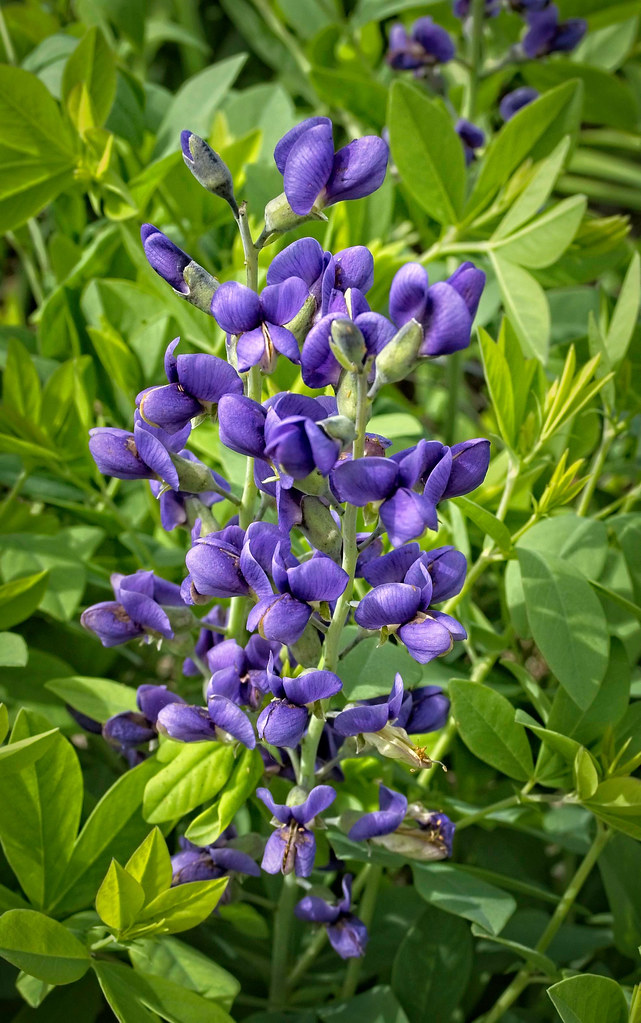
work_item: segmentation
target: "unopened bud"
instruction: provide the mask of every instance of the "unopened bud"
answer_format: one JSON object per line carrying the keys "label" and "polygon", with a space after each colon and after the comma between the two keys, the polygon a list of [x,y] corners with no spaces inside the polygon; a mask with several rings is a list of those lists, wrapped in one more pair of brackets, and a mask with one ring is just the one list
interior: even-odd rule
{"label": "unopened bud", "polygon": [[214,294],[221,283],[197,263],[192,260],[183,271],[183,277],[189,289],[188,294],[184,296],[192,305],[211,316],[211,302]]}
{"label": "unopened bud", "polygon": [[210,470],[201,462],[193,462],[179,455],[170,452],[171,459],[178,472],[179,484],[179,491],[194,494],[218,489]]}
{"label": "unopened bud", "polygon": [[341,532],[328,506],[321,500],[315,496],[307,495],[301,501],[302,518],[301,529],[313,547],[327,555],[335,561],[339,560],[342,550],[342,537]]}
{"label": "unopened bud", "polygon": [[186,130],[181,132],[181,144],[183,156],[185,163],[199,183],[209,191],[223,198],[230,206],[236,218],[238,215],[238,207],[235,199],[231,174],[228,167],[220,157],[203,139]]}
{"label": "unopened bud", "polygon": [[402,326],[399,330],[378,355],[376,359],[376,374],[374,383],[370,391],[370,397],[373,397],[384,384],[397,382],[407,377],[412,370],[418,358],[420,347],[424,340],[423,327],[413,318]]}
{"label": "unopened bud", "polygon": [[310,220],[328,220],[325,215],[314,207],[308,215],[299,215],[294,212],[288,202],[285,193],[281,193],[267,204],[265,208],[265,223],[264,234],[267,240],[266,244],[273,240],[270,236],[281,234]]}
{"label": "unopened bud", "polygon": [[337,360],[344,369],[352,371],[356,368],[361,366],[367,353],[367,349],[362,332],[350,318],[340,318],[333,321],[331,325],[331,336],[330,347]]}
{"label": "unopened bud", "polygon": [[356,435],[356,431],[353,421],[342,415],[331,416],[319,421],[318,425],[331,437],[342,442],[345,445],[350,444],[354,439]]}
{"label": "unopened bud", "polygon": [[355,373],[347,372],[342,372],[336,391],[337,406],[339,414],[353,421],[356,421],[357,410],[358,378]]}

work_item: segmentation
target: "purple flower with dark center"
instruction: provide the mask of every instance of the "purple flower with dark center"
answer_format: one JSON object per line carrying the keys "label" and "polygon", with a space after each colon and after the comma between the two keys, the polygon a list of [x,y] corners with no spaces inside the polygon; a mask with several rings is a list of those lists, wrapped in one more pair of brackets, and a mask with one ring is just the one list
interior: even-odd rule
{"label": "purple flower with dark center", "polygon": [[368,939],[368,933],[365,924],[350,911],[352,878],[348,873],[342,880],[343,898],[335,905],[317,896],[308,895],[299,901],[294,911],[298,918],[304,920],[325,925],[329,941],[336,952],[344,959],[360,957],[364,955]]}
{"label": "purple flower with dark center", "polygon": [[312,670],[303,673],[295,678],[279,677],[268,671],[269,685],[275,698],[264,708],[257,721],[258,737],[274,746],[294,748],[299,744],[305,732],[309,719],[309,707],[317,701],[327,699],[339,692],[342,688],[341,678],[329,671],[319,670]]}
{"label": "purple flower with dark center", "polygon": [[281,472],[281,485],[288,487],[283,474],[291,480],[304,478],[317,469],[322,476],[327,476],[337,460],[341,451],[341,442],[327,433],[317,422],[307,416],[290,416],[281,419],[275,409],[268,409],[265,425],[265,455]]}
{"label": "purple flower with dark center", "polygon": [[430,589],[424,596],[433,603],[438,603],[458,593],[464,583],[467,565],[465,556],[450,545],[423,553],[416,542],[405,545],[369,562],[363,572],[363,577],[373,586],[389,583],[405,582],[423,589],[426,585]]}
{"label": "purple flower with dark center", "polygon": [[363,293],[369,290],[373,283],[374,270],[373,255],[364,245],[353,246],[333,254],[324,250],[314,238],[302,238],[292,243],[275,256],[267,272],[267,285],[283,284],[288,278],[297,277],[304,281],[309,293],[314,297],[317,309],[323,316],[327,313],[336,293],[354,288]]}
{"label": "purple flower with dark center", "polygon": [[468,166],[476,158],[476,150],[482,147],[485,143],[485,134],[479,127],[464,118],[460,118],[455,125],[455,129],[460,138],[463,145],[465,160]]}
{"label": "purple flower with dark center", "polygon": [[348,582],[347,573],[327,556],[317,553],[310,559],[301,563],[291,553],[288,543],[280,542],[277,547],[272,560],[272,577],[277,589],[277,594],[263,595],[249,613],[246,627],[251,631],[257,630],[265,639],[274,640],[288,645],[296,643],[301,637],[312,614],[312,605],[336,600],[343,593]]}
{"label": "purple flower with dark center", "polygon": [[391,834],[397,829],[404,819],[408,805],[407,798],[402,794],[388,788],[381,784],[379,788],[379,810],[364,815],[352,826],[348,834],[348,838],[354,841],[362,841]]}
{"label": "purple flower with dark center", "polygon": [[536,89],[525,86],[516,89],[505,95],[500,102],[499,107],[500,114],[504,121],[509,121],[519,110],[533,102],[539,97],[539,93]]}
{"label": "purple flower with dark center", "polygon": [[187,354],[175,356],[174,351],[181,339],[176,337],[168,346],[165,355],[165,370],[169,384],[148,388],[138,395],[136,401],[143,419],[154,426],[158,426],[172,433],[180,430],[194,418],[204,413],[210,413],[225,393],[242,394],[243,384],[235,370],[224,360],[209,354]]}
{"label": "purple flower with dark center", "polygon": [[432,17],[426,16],[415,21],[409,34],[401,23],[394,24],[390,29],[387,61],[394,70],[415,70],[449,62],[455,56],[455,45],[448,32],[433,21]]}
{"label": "purple flower with dark center", "polygon": [[172,873],[172,886],[197,881],[212,880],[226,876],[231,873],[239,873],[256,877],[260,877],[260,869],[250,856],[228,844],[222,836],[212,844],[202,847],[196,846],[182,836],[178,839],[182,851],[171,857]]}
{"label": "purple flower with dark center", "polygon": [[315,836],[310,828],[315,818],[332,804],[336,796],[334,789],[326,785],[319,785],[312,789],[307,798],[302,804],[291,806],[276,804],[267,788],[257,788],[256,794],[270,811],[275,819],[277,828],[267,841],[261,865],[267,873],[274,874],[281,872],[285,874],[295,872],[297,876],[306,877],[310,875],[313,869],[316,847]]}
{"label": "purple flower with dark center", "polygon": [[210,695],[205,708],[198,706],[170,704],[160,711],[157,721],[158,729],[173,739],[186,743],[206,741],[228,742],[237,740],[249,749],[255,749],[256,741],[252,725],[248,717],[232,700],[220,695]]}
{"label": "purple flower with dark center", "polygon": [[[223,634],[205,626],[210,625],[224,628],[227,623],[227,614],[226,609],[219,606],[216,606],[201,619],[201,628],[194,649],[194,654],[200,661],[205,661],[209,652],[217,645],[224,641]],[[183,663],[182,670],[185,676],[198,676],[202,673],[198,665],[192,658],[188,656]]]}
{"label": "purple flower with dark center", "polygon": [[108,647],[119,645],[137,637],[155,638],[160,637],[173,638],[173,631],[170,620],[162,606],[183,607],[183,602],[179,587],[156,576],[150,571],[141,570],[127,577],[116,573],[110,577],[116,600],[97,603],[87,608],[81,615],[81,624],[99,637],[103,646]]}
{"label": "purple flower with dark center", "polygon": [[434,357],[449,354],[467,347],[470,342],[471,330],[485,282],[485,274],[470,262],[463,263],[447,281],[438,282],[430,286],[427,272],[421,264],[414,262],[405,265],[395,275],[391,286],[389,303],[390,317],[399,328],[413,319],[423,327],[424,339],[419,351],[419,356]]}
{"label": "purple flower with dark center", "polygon": [[249,288],[235,281],[225,282],[216,292],[212,301],[212,314],[221,328],[229,335],[236,335],[238,339],[236,349],[239,372],[245,372],[257,364],[267,374],[274,370],[278,352],[284,355],[292,362],[298,364],[301,360],[296,336],[285,326],[293,320],[302,307],[308,295],[307,287],[300,278],[292,277],[282,283],[266,287],[260,296]]}
{"label": "purple flower with dark center", "polygon": [[332,121],[325,117],[312,117],[296,125],[278,142],[274,151],[274,158],[279,171],[283,174],[285,195],[292,210],[300,216],[344,200],[362,198],[376,191],[384,180],[388,159],[388,147],[382,139],[376,136],[367,136],[354,140],[336,152],[334,148]]}
{"label": "purple flower with dark center", "polygon": [[212,674],[207,690],[207,696],[220,695],[224,696],[241,706],[246,705],[254,709],[261,703],[264,695],[269,689],[268,665],[279,652],[279,644],[271,643],[254,634],[243,649],[233,638],[225,640],[210,650],[207,656],[207,662]]}
{"label": "purple flower with dark center", "polygon": [[113,715],[106,721],[102,729],[103,736],[109,744],[123,752],[149,742],[157,736],[156,722],[161,709],[171,703],[184,704],[185,702],[180,696],[168,690],[165,685],[144,684],[138,687],[136,699],[140,712],[128,711]]}
{"label": "purple flower with dark center", "polygon": [[303,380],[309,387],[320,388],[331,384],[337,386],[342,371],[341,367],[334,355],[331,348],[333,324],[342,321],[353,322],[362,337],[362,350],[364,358],[376,356],[392,338],[396,332],[389,320],[380,314],[371,312],[363,294],[355,288],[349,288],[345,294],[335,292],[328,311],[311,329],[304,342],[301,354],[301,364]]}
{"label": "purple flower with dark center", "polygon": [[577,46],[587,31],[587,22],[580,18],[571,18],[563,22],[559,21],[559,12],[555,4],[551,4],[542,10],[532,10],[528,12],[527,19],[528,29],[522,40],[523,51],[527,57],[534,59],[544,56],[556,51],[561,52],[569,52]]}

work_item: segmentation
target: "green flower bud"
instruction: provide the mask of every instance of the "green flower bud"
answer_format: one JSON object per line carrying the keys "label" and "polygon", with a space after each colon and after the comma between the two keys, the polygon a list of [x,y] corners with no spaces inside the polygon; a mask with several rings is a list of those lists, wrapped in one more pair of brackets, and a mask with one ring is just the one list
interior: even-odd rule
{"label": "green flower bud", "polygon": [[416,319],[412,319],[402,326],[376,358],[376,374],[374,383],[369,393],[372,398],[384,384],[397,382],[407,377],[414,367],[418,359],[419,350],[423,340],[423,329]]}
{"label": "green flower bud", "polygon": [[355,439],[356,431],[353,421],[342,415],[336,416],[331,416],[319,421],[318,425],[322,427],[327,434],[333,438],[342,442],[343,446],[349,444]]}
{"label": "green flower bud", "polygon": [[297,662],[304,667],[317,667],[321,654],[321,641],[318,631],[309,623],[299,640],[294,644],[289,645],[292,652]]}
{"label": "green flower bud", "polygon": [[238,217],[238,207],[235,199],[231,174],[228,167],[216,152],[200,137],[186,130],[181,133],[181,143],[184,161],[196,179],[209,191],[223,198],[230,206],[235,217]]}
{"label": "green flower bud", "polygon": [[342,548],[342,537],[341,532],[334,519],[328,506],[320,499],[312,495],[308,495],[303,498],[301,502],[302,519],[301,528],[304,534],[313,546],[336,561],[340,559]]}
{"label": "green flower bud", "polygon": [[207,314],[211,314],[211,303],[213,295],[219,286],[220,282],[192,259],[183,272],[183,277],[189,289],[188,293],[185,297],[191,304]]}
{"label": "green flower bud", "polygon": [[284,193],[282,193],[267,204],[265,208],[265,227],[263,233],[267,240],[266,244],[274,240],[271,236],[281,234],[311,220],[320,220],[327,221],[327,217],[319,210],[314,207],[310,213],[302,216],[295,213],[291,208]]}
{"label": "green flower bud", "polygon": [[367,349],[363,335],[360,330],[352,320],[345,318],[341,318],[333,321],[331,325],[331,336],[330,347],[337,360],[344,369],[353,371],[362,365],[367,353]]}

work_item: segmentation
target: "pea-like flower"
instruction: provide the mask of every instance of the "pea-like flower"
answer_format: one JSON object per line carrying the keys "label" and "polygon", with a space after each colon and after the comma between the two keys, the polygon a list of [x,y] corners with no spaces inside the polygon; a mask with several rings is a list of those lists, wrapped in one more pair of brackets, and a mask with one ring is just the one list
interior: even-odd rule
{"label": "pea-like flower", "polygon": [[211,300],[219,285],[218,281],[158,229],[154,225],[146,223],[141,226],[141,240],[146,258],[157,274],[171,286],[176,293],[204,312],[210,314]]}
{"label": "pea-like flower", "polygon": [[223,395],[229,393],[242,394],[243,384],[237,373],[226,361],[215,356],[201,353],[173,355],[181,338],[176,338],[167,347],[164,365],[169,384],[148,388],[140,393],[136,400],[141,415],[145,421],[173,433],[180,430],[194,418],[205,413],[211,413]]}
{"label": "pea-like flower", "polygon": [[447,281],[438,282],[430,286],[427,272],[423,266],[416,262],[409,262],[394,275],[390,291],[389,307],[391,320],[399,327],[414,319],[423,327],[423,342],[419,349],[419,356],[434,357],[449,354],[467,347],[470,342],[471,330],[485,282],[485,274],[470,262],[463,263]]}
{"label": "pea-like flower", "polygon": [[577,46],[587,31],[587,22],[580,18],[572,18],[560,22],[558,8],[554,3],[541,10],[530,10],[527,15],[528,29],[522,40],[522,45],[525,55],[531,59],[545,56],[553,52],[570,52]]}
{"label": "pea-like flower", "polygon": [[141,570],[131,575],[113,574],[111,580],[116,600],[97,603],[87,608],[81,615],[81,624],[99,637],[103,646],[108,647],[122,644],[132,639],[145,637],[148,641],[153,638],[173,638],[174,632],[164,606],[182,607],[184,603],[178,587],[156,576],[150,571]]}
{"label": "pea-like flower", "polygon": [[252,725],[248,717],[232,700],[220,695],[210,695],[207,702],[207,708],[183,704],[172,704],[163,708],[158,715],[157,722],[158,729],[175,740],[188,743],[206,741],[230,742],[237,740],[249,749],[255,749],[256,741]]}
{"label": "pea-like flower", "polygon": [[234,281],[227,282],[220,286],[212,300],[212,313],[218,324],[227,334],[237,336],[236,353],[239,372],[245,372],[257,365],[266,373],[271,373],[275,367],[277,354],[282,354],[295,364],[301,362],[298,343],[292,331],[285,326],[295,318],[309,295],[304,281],[297,277],[291,277],[282,283],[266,287],[260,295],[244,285]]}
{"label": "pea-like flower", "polygon": [[455,129],[461,140],[463,147],[466,165],[470,165],[476,156],[476,150],[482,147],[485,143],[485,134],[478,126],[466,119],[461,118],[456,122]]}
{"label": "pea-like flower", "polygon": [[332,350],[333,325],[342,321],[353,324],[360,334],[363,358],[374,358],[391,340],[396,332],[392,323],[382,315],[371,311],[365,298],[357,288],[349,288],[345,294],[335,293],[330,310],[312,327],[305,340],[301,354],[301,369],[304,382],[310,387],[317,388],[338,384],[342,369]]}
{"label": "pea-like flower", "polygon": [[425,16],[415,21],[409,33],[401,23],[394,24],[390,29],[387,61],[394,70],[417,70],[448,62],[455,56],[455,45],[448,32],[433,21],[431,17]]}
{"label": "pea-like flower", "polygon": [[290,207],[297,215],[302,216],[344,200],[362,198],[376,191],[384,180],[388,159],[388,146],[379,136],[367,136],[357,139],[335,152],[334,147],[332,121],[325,117],[312,117],[296,125],[276,144],[274,158],[279,171],[283,174],[285,194]]}
{"label": "pea-like flower", "polygon": [[340,251],[334,255],[322,249],[321,245],[314,238],[302,238],[292,243],[275,256],[267,272],[267,285],[274,285],[282,283],[293,276],[303,280],[315,301],[316,308],[323,316],[327,313],[336,292],[344,292],[353,287],[364,293],[373,285],[374,263],[372,254],[364,245],[353,246]]}
{"label": "pea-like flower", "polygon": [[317,701],[330,698],[342,689],[342,680],[331,671],[311,670],[294,678],[280,677],[268,670],[269,685],[274,697],[261,713],[257,722],[257,729],[259,737],[272,745],[280,747],[295,748],[302,739],[309,721],[309,707]]}
{"label": "pea-like flower", "polygon": [[109,744],[122,751],[133,749],[142,744],[147,743],[157,736],[157,719],[161,709],[171,703],[185,704],[185,700],[171,691],[164,685],[143,684],[137,688],[136,700],[139,711],[126,711],[109,717],[102,728],[103,736]]}
{"label": "pea-like flower", "polygon": [[381,784],[379,788],[379,810],[365,814],[353,825],[348,833],[348,838],[354,841],[363,841],[391,834],[400,826],[406,814],[408,802],[405,796]]}
{"label": "pea-like flower", "polygon": [[270,643],[257,635],[250,637],[245,647],[241,647],[234,639],[226,639],[211,649],[207,655],[207,663],[212,673],[207,689],[207,696],[220,695],[227,697],[240,706],[255,708],[261,703],[264,695],[270,689],[268,670],[279,650],[279,644]]}
{"label": "pea-like flower", "polygon": [[238,873],[256,877],[260,876],[260,868],[249,855],[229,845],[222,836],[212,844],[203,847],[195,846],[181,835],[179,842],[181,851],[171,857],[172,875],[172,886],[197,881],[212,880],[226,876],[231,873]]}
{"label": "pea-like flower", "polygon": [[111,427],[99,427],[90,429],[89,450],[100,472],[104,475],[126,480],[144,479],[161,481],[177,492],[180,488],[179,472],[171,456],[183,448],[190,429],[175,435],[153,429],[136,414],[133,432]]}
{"label": "pea-like flower", "polygon": [[304,802],[293,806],[276,804],[267,788],[257,788],[256,794],[273,815],[277,828],[267,841],[261,865],[266,872],[271,874],[295,872],[297,876],[306,877],[312,873],[316,849],[316,840],[311,828],[315,818],[329,807],[337,796],[334,789],[326,785],[320,785],[313,788]]}
{"label": "pea-like flower", "polygon": [[331,945],[338,954],[344,959],[364,956],[368,939],[368,933],[365,924],[350,911],[351,900],[352,877],[347,873],[342,880],[343,899],[333,904],[318,896],[308,895],[299,901],[294,911],[299,919],[324,925]]}
{"label": "pea-like flower", "polygon": [[501,100],[499,106],[499,111],[501,116],[505,122],[509,121],[519,110],[533,102],[539,97],[539,92],[533,88],[524,86],[507,93]]}
{"label": "pea-like flower", "polygon": [[407,797],[380,784],[379,795],[379,810],[363,815],[350,829],[348,837],[355,841],[372,841],[400,854],[417,860],[430,861],[445,859],[452,855],[452,842],[455,829],[454,823],[443,813],[427,810],[420,803],[408,806]]}

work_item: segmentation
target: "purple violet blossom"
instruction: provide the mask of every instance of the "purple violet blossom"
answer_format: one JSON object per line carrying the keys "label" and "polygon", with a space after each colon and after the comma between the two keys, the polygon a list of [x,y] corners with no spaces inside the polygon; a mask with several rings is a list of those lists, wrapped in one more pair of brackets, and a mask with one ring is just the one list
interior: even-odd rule
{"label": "purple violet blossom", "polygon": [[83,626],[97,635],[105,648],[118,645],[143,636],[148,640],[160,637],[173,638],[173,630],[164,606],[182,607],[184,603],[178,587],[156,576],[150,571],[140,570],[128,577],[117,573],[110,577],[116,600],[97,603],[89,607],[82,613],[80,621]]}
{"label": "purple violet blossom", "polygon": [[275,367],[278,352],[284,355],[292,362],[298,364],[300,360],[298,343],[293,333],[285,325],[293,320],[301,309],[308,295],[307,285],[299,277],[292,277],[279,284],[266,287],[260,295],[244,285],[234,281],[229,281],[221,285],[212,299],[212,313],[218,324],[228,335],[236,335],[238,339],[236,349],[239,372],[245,372],[255,365],[259,365],[264,373],[271,373]]}
{"label": "purple violet blossom", "polygon": [[305,340],[301,354],[301,369],[304,382],[310,387],[317,388],[338,384],[342,370],[332,351],[332,326],[334,322],[343,320],[352,321],[362,335],[364,357],[375,357],[391,340],[396,332],[392,323],[382,315],[371,311],[362,293],[355,288],[350,288],[345,293],[335,292],[328,312],[312,327]]}
{"label": "purple violet blossom", "polygon": [[522,40],[522,45],[525,55],[531,59],[545,56],[553,52],[569,52],[577,46],[587,31],[587,22],[581,18],[572,18],[565,21],[559,21],[559,12],[555,4],[551,4],[542,10],[534,10],[529,12],[527,16],[528,29]]}
{"label": "purple violet blossom", "polygon": [[268,670],[269,685],[274,697],[261,713],[257,722],[257,729],[259,738],[277,747],[296,748],[304,735],[309,719],[309,707],[317,701],[327,699],[337,694],[342,688],[342,680],[331,671],[313,670],[305,672],[295,678],[279,677]]}
{"label": "purple violet blossom", "polygon": [[220,695],[209,695],[206,708],[198,706],[172,704],[163,708],[158,715],[157,724],[159,730],[173,739],[186,743],[206,741],[228,742],[237,740],[249,749],[255,749],[256,741],[252,725],[248,717],[232,700]]}
{"label": "purple violet blossom", "polygon": [[[203,491],[193,494],[183,491],[166,490],[160,482],[151,480],[150,489],[159,502],[161,524],[166,531],[172,531],[175,527],[188,524],[187,500],[197,498],[207,509],[224,500],[223,495],[217,491]],[[184,458],[210,472],[213,482],[222,490],[230,492],[231,488],[229,482],[213,470],[209,469],[189,450],[183,449],[178,453]]]}
{"label": "purple violet blossom", "polygon": [[162,481],[176,491],[180,489],[179,474],[172,458],[183,448],[190,431],[189,423],[181,433],[171,434],[145,423],[136,410],[134,417],[134,432],[112,427],[100,427],[90,429],[89,449],[99,471],[104,475],[126,480],[143,479]]}
{"label": "purple violet blossom", "polygon": [[336,952],[344,959],[360,957],[364,955],[368,939],[368,933],[365,924],[350,911],[351,899],[352,875],[346,874],[342,882],[343,898],[334,905],[317,896],[308,895],[299,901],[294,911],[298,918],[304,920],[325,925],[330,943]]}
{"label": "purple violet blossom", "polygon": [[365,197],[377,190],[384,180],[388,159],[388,145],[378,136],[367,136],[354,140],[336,152],[334,148],[332,121],[325,117],[312,117],[296,125],[276,144],[274,158],[279,171],[283,174],[285,195],[292,210],[299,216],[308,215],[314,208],[319,209],[345,200]]}
{"label": "purple violet blossom", "polygon": [[409,34],[401,23],[395,24],[390,28],[387,61],[393,69],[401,71],[419,69],[449,62],[455,56],[455,45],[448,32],[433,21],[431,17],[425,16],[415,21]]}
{"label": "purple violet blossom", "polygon": [[221,694],[240,706],[258,707],[270,687],[268,671],[268,666],[278,654],[280,648],[279,644],[270,643],[259,636],[255,635],[250,637],[244,649],[233,639],[224,640],[209,651],[206,659],[212,675],[207,688],[207,697]]}
{"label": "purple violet blossom", "polygon": [[499,106],[499,111],[501,116],[505,122],[509,121],[519,110],[533,102],[539,97],[539,93],[536,89],[524,86],[507,93],[501,100]]}
{"label": "purple violet blossom", "polygon": [[171,703],[185,704],[185,702],[180,696],[168,690],[165,685],[144,684],[138,687],[136,697],[139,712],[133,711],[125,711],[109,717],[102,727],[102,734],[109,744],[124,752],[156,738],[157,732],[156,722],[161,709]]}
{"label": "purple violet blossom", "polygon": [[466,119],[460,118],[455,125],[455,129],[461,140],[463,147],[466,165],[469,166],[476,156],[476,150],[482,147],[485,143],[485,134],[478,126]]}
{"label": "purple violet blossom", "polygon": [[189,292],[189,287],[184,279],[183,272],[192,261],[191,257],[182,250],[157,228],[147,222],[141,226],[141,239],[145,255],[152,268],[164,280],[178,293],[186,297]]}
{"label": "purple violet blossom", "polygon": [[424,357],[433,357],[450,354],[470,345],[471,330],[485,282],[485,274],[470,262],[465,262],[445,281],[438,282],[430,286],[427,272],[423,266],[415,261],[403,266],[394,276],[390,290],[389,306],[391,319],[399,328],[413,319],[423,326],[424,339],[418,354]]}
{"label": "purple violet blossom", "polygon": [[336,792],[329,785],[319,785],[312,789],[307,798],[302,804],[292,806],[276,804],[267,788],[257,788],[256,794],[271,812],[277,823],[277,828],[267,841],[261,865],[267,873],[274,874],[281,872],[285,874],[295,872],[297,876],[306,877],[311,874],[314,863],[316,848],[315,836],[310,828],[315,818],[330,806],[336,797]]}
{"label": "purple violet blossom", "polygon": [[179,842],[181,851],[171,857],[172,873],[172,887],[184,883],[217,879],[232,873],[239,873],[256,877],[260,877],[260,868],[249,855],[229,845],[222,836],[212,844],[203,847],[195,846],[181,835]]}
{"label": "purple violet blossom", "polygon": [[349,839],[355,841],[362,841],[390,834],[396,830],[402,822],[406,814],[408,803],[405,796],[381,784],[379,788],[379,810],[364,815],[352,826],[348,834]]}
{"label": "purple violet blossom", "polygon": [[344,292],[353,287],[364,293],[373,285],[374,263],[372,254],[364,245],[353,246],[340,251],[334,255],[324,250],[315,239],[308,237],[293,242],[275,256],[267,272],[267,285],[279,284],[294,276],[303,280],[309,292],[314,298],[318,312],[322,315],[326,314],[337,292]]}

